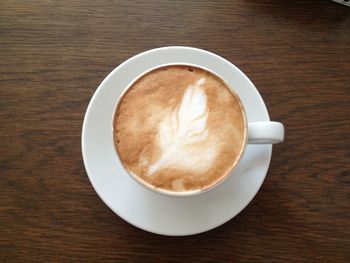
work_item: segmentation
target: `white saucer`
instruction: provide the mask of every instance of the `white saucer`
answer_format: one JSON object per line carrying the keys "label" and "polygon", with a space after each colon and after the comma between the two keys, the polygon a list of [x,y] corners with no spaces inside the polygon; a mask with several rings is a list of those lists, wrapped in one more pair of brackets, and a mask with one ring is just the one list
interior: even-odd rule
{"label": "white saucer", "polygon": [[266,175],[270,161],[272,149],[272,145],[248,145],[240,165],[227,180],[216,188],[201,195],[184,198],[165,196],[151,192],[140,185],[124,171],[115,153],[111,131],[113,114],[117,100],[122,91],[136,77],[148,69],[167,63],[185,63],[196,64],[216,72],[221,76],[233,87],[240,97],[246,110],[248,121],[269,121],[269,116],[265,105],[259,93],[247,77],[237,68],[226,60],[212,53],[198,49],[186,47],[165,47],[144,52],[131,58],[112,71],[100,85],[93,96],[86,112],[82,133],[82,148],[83,158],[87,173],[92,184],[97,193],[107,206],[127,222],[141,229],[158,234],[177,236],[197,234],[217,227],[231,219],[244,209],[257,193]]}

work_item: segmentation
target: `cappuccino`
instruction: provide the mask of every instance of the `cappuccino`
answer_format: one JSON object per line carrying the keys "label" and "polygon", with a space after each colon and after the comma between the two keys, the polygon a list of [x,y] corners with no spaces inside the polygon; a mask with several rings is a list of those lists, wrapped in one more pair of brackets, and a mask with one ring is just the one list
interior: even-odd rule
{"label": "cappuccino", "polygon": [[183,65],[173,65],[157,68],[143,75],[134,82],[121,97],[115,112],[113,124],[114,143],[121,162],[128,172],[146,184],[167,191],[178,192],[200,190],[205,190],[215,185],[226,177],[237,164],[245,147],[247,132],[246,116],[240,100],[231,90],[223,80],[214,74],[199,67]]}

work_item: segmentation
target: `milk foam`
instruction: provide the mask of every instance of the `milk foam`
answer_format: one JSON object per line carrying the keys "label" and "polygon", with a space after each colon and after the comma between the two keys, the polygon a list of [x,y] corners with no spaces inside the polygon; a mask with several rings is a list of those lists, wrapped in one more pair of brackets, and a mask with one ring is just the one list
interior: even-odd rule
{"label": "milk foam", "polygon": [[[199,150],[196,146],[208,139],[209,133],[207,122],[209,113],[207,106],[207,96],[203,88],[206,79],[203,77],[187,87],[183,95],[181,102],[173,109],[172,108],[160,123],[157,138],[161,154],[159,159],[148,167],[147,175],[151,176],[162,169],[167,168],[177,169],[182,171],[202,173],[208,170],[212,165],[216,158],[218,151],[218,147],[214,142]],[[183,180],[179,180],[173,183],[174,188],[183,189]]]}
{"label": "milk foam", "polygon": [[245,119],[239,99],[234,95],[223,81],[209,72],[199,68],[180,65],[172,65],[159,68],[147,73],[135,82],[125,93],[118,104],[113,124],[114,142],[121,161],[129,172],[138,177],[146,183],[160,189],[177,192],[207,189],[227,176],[238,159],[245,142]]}

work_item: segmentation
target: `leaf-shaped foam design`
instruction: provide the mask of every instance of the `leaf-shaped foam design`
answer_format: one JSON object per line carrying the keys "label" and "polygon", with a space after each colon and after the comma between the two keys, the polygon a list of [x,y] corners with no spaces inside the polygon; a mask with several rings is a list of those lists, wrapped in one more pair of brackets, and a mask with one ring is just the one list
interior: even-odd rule
{"label": "leaf-shaped foam design", "polygon": [[148,174],[149,176],[164,168],[175,168],[188,171],[203,171],[207,170],[216,154],[215,147],[206,147],[206,152],[196,153],[191,145],[205,140],[208,136],[207,119],[208,121],[207,96],[202,87],[205,82],[205,78],[201,78],[193,84],[188,86],[184,93],[181,101],[178,106],[169,113],[161,122],[159,128],[158,137],[161,153],[161,157],[154,163],[148,167]]}

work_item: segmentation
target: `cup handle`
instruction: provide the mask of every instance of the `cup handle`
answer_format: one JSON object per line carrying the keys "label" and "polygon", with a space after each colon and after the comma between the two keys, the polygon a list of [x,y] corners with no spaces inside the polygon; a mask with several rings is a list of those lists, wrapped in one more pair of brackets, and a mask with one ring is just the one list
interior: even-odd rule
{"label": "cup handle", "polygon": [[261,122],[249,122],[248,125],[248,144],[273,144],[283,142],[284,138],[284,128],[283,124],[279,122],[267,121],[263,121]]}

